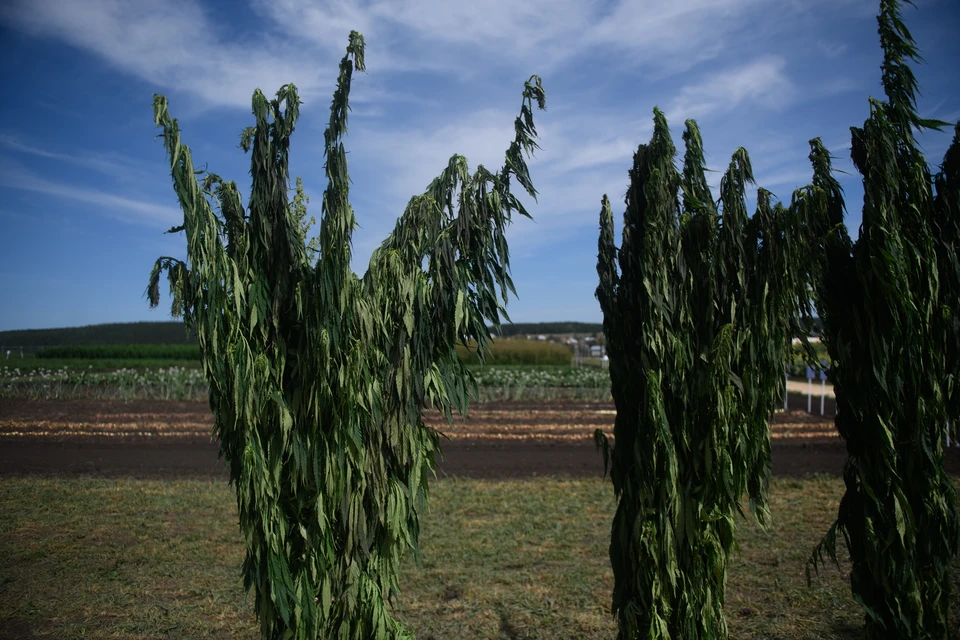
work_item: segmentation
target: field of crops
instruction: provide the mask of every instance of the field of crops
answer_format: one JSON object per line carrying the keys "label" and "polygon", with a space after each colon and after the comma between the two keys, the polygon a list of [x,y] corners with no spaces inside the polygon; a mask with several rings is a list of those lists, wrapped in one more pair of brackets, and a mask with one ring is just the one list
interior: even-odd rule
{"label": "field of crops", "polygon": [[117,398],[122,399],[201,400],[207,397],[207,384],[201,369],[173,366],[168,368],[145,369],[122,368],[112,371],[102,372],[64,367],[53,369],[40,368],[22,371],[18,368],[0,367],[0,398],[61,399],[96,399]]}
{"label": "field of crops", "polygon": [[[56,371],[63,369],[70,371],[87,370],[100,371],[120,369],[156,369],[173,367],[198,367],[200,363],[200,348],[194,344],[88,344],[83,345],[49,346],[23,357],[15,350],[1,365],[24,372],[38,370]],[[597,373],[594,379],[588,374],[567,373],[557,385],[553,381],[562,367],[572,363],[572,351],[567,345],[535,340],[501,338],[493,342],[485,358],[485,364],[490,371],[483,378],[492,380],[492,386],[532,387],[530,376],[533,369],[506,375],[501,367],[526,365],[541,367],[540,375],[547,375],[550,383],[542,386],[569,388],[593,388],[607,385],[604,377]],[[791,376],[803,376],[807,365],[806,355],[800,345],[795,345],[789,367]],[[457,352],[461,361],[479,371],[480,363],[474,347],[458,345]],[[829,362],[829,356],[823,343],[814,342],[817,359]]]}
{"label": "field of crops", "polygon": [[48,360],[53,359],[65,360],[74,359],[97,360],[107,359],[114,360],[200,360],[200,350],[199,345],[184,344],[170,345],[77,345],[48,347],[36,353],[35,358]]}
{"label": "field of crops", "polygon": [[[26,359],[27,366],[0,366],[0,398],[61,399],[192,400],[207,400],[208,386],[201,369],[187,361],[143,361],[145,366],[133,367],[126,361],[59,361],[49,361],[59,366],[42,367],[46,361]],[[570,400],[597,402],[611,401],[609,370],[590,366],[579,367],[554,365],[471,365],[469,369],[478,383],[478,402],[514,401],[543,402]],[[802,375],[803,367],[797,364],[797,375]],[[791,393],[801,393],[791,388]]]}
{"label": "field of crops", "polygon": [[[0,368],[0,398],[65,399],[118,399],[206,400],[208,388],[202,370],[197,367],[120,368],[111,372],[72,367],[24,369],[6,366]],[[510,400],[549,400],[572,399],[604,401],[609,399],[610,380],[607,371],[597,368],[550,365],[536,366],[476,366],[470,368],[480,387],[479,401]]]}
{"label": "field of crops", "polygon": [[607,370],[594,367],[548,366],[487,366],[474,368],[473,373],[479,385],[479,401],[522,400],[540,400],[545,401],[571,399],[595,401],[606,401],[610,399],[610,378]]}
{"label": "field of crops", "polygon": [[[21,354],[19,348],[12,346],[10,354],[0,353],[0,364],[12,369],[17,368],[22,372],[42,369],[55,371],[61,368],[71,370],[91,369],[95,371],[171,367],[200,367],[200,350],[197,344],[70,344],[55,346],[44,346]],[[567,345],[536,340],[514,339],[500,339],[492,342],[485,355],[484,363],[488,365],[530,365],[559,366],[572,364],[572,351]],[[474,343],[471,347],[461,344],[457,346],[457,357],[468,366],[481,365]]]}

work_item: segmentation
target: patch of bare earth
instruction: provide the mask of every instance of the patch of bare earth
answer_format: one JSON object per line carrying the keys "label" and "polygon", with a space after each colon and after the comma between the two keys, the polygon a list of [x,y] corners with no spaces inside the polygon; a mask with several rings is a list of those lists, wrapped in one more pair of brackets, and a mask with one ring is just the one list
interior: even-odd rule
{"label": "patch of bare earth", "polygon": [[[0,476],[48,475],[156,478],[199,477],[227,477],[226,467],[218,458],[218,446],[212,438],[213,419],[206,402],[156,401],[109,401],[0,399]],[[589,477],[603,475],[602,461],[593,444],[593,431],[600,428],[612,439],[615,414],[613,403],[551,402],[500,402],[473,405],[467,416],[451,425],[439,414],[425,415],[427,425],[444,433],[443,456],[439,466],[440,475],[485,478],[507,478],[541,476]],[[840,474],[847,453],[832,424],[832,400],[825,417],[795,409],[777,412],[771,423],[774,475],[795,476],[811,473]],[[960,473],[960,450],[948,449],[947,464],[949,473]]]}

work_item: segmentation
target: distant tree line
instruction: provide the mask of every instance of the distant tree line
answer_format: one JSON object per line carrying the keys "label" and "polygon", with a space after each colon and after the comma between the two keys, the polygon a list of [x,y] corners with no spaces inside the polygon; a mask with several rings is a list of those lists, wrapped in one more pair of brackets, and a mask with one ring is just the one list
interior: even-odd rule
{"label": "distant tree line", "polygon": [[[188,336],[181,321],[159,322],[113,323],[66,328],[19,330],[0,332],[0,345],[9,346],[109,345],[198,344],[194,335]],[[566,322],[546,322],[540,323],[501,324],[499,332],[493,332],[494,338],[547,334],[596,334],[602,332],[602,325],[598,323]]]}
{"label": "distant tree line", "polygon": [[500,325],[499,335],[503,337],[511,337],[531,335],[564,334],[594,334],[601,333],[603,328],[601,323],[565,322],[544,322],[542,323],[517,323]]}
{"label": "distant tree line", "polygon": [[17,346],[101,345],[158,345],[197,344],[195,337],[187,335],[183,322],[179,321],[165,322],[112,323],[79,327],[6,331],[0,332],[0,345],[12,347]]}

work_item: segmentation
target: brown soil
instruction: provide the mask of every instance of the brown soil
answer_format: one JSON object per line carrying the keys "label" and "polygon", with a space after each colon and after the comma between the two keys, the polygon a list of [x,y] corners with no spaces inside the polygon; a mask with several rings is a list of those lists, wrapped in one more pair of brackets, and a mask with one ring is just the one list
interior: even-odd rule
{"label": "brown soil", "polygon": [[[211,438],[213,422],[208,406],[202,402],[136,401],[39,401],[0,399],[0,475],[87,475],[136,478],[227,477],[225,465],[218,458],[218,446]],[[426,422],[446,434],[438,475],[489,478],[509,478],[539,476],[601,476],[603,464],[591,437],[597,427],[612,436],[615,413],[612,403],[548,403],[491,403],[473,406],[465,420],[460,420],[452,427],[439,415],[428,416]],[[792,476],[818,473],[841,474],[846,454],[842,441],[836,435],[831,419],[792,410],[777,413],[771,427],[774,475]],[[946,459],[949,473],[960,474],[960,449],[950,448]]]}

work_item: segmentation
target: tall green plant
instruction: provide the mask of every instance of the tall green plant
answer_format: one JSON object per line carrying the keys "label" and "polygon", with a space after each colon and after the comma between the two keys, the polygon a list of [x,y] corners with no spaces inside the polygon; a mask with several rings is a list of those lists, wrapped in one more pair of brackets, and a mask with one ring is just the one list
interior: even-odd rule
{"label": "tall green plant", "polygon": [[480,166],[471,175],[464,157],[456,155],[422,195],[412,197],[392,233],[374,253],[362,278],[351,271],[351,235],[356,224],[350,202],[345,147],[349,89],[354,70],[364,71],[364,40],[354,31],[342,61],[325,138],[327,188],[323,195],[318,262],[311,266],[305,250],[302,202],[288,203],[288,151],[301,104],[294,85],[284,85],[271,101],[257,89],[252,99],[256,124],[241,134],[241,147],[251,154],[252,185],[246,211],[236,185],[210,173],[199,183],[190,153],[163,96],[155,96],[154,111],[170,159],[174,186],[184,213],[188,264],[163,256],[154,266],[148,290],[151,305],[158,304],[160,271],[168,270],[174,309],[198,335],[222,455],[229,463],[246,551],[243,573],[247,589],[252,586],[263,638],[395,638],[409,635],[387,610],[386,601],[397,590],[398,566],[405,551],[417,552],[419,525],[440,434],[422,423],[424,407],[463,412],[474,384],[456,354],[455,343],[475,341],[481,353],[489,342],[488,323],[498,326],[511,285],[505,230],[513,212],[529,215],[511,190],[511,177],[535,197],[524,156],[536,149],[533,104],[545,108],[545,94],[536,75],[525,84],[521,110],[503,168],[495,174]]}
{"label": "tall green plant", "polygon": [[946,638],[950,565],[960,538],[955,492],[944,470],[943,444],[951,380],[956,380],[957,310],[957,224],[960,145],[956,137],[937,179],[933,179],[913,132],[947,124],[918,117],[916,103],[917,82],[907,62],[920,58],[895,0],[882,0],[878,23],[883,52],[882,79],[887,101],[870,100],[870,115],[862,128],[852,128],[852,160],[863,178],[864,198],[860,237],[853,242],[843,222],[844,204],[841,187],[831,174],[830,156],[818,139],[811,141],[813,184],[795,194],[794,207],[807,221],[814,250],[813,277],[816,305],[823,322],[823,337],[833,361],[831,377],[837,396],[837,427],[849,454],[844,471],[846,489],[836,520],[810,560],[815,568],[826,554],[836,560],[837,534],[843,535],[852,560],[851,583],[853,594],[864,610],[868,638]]}
{"label": "tall green plant", "polygon": [[701,137],[694,121],[686,122],[686,150],[682,174],[674,166],[675,151],[663,113],[655,109],[653,138],[635,153],[626,199],[621,248],[615,246],[612,209],[604,195],[600,220],[597,296],[603,312],[614,398],[617,410],[612,451],[599,429],[596,435],[610,469],[618,504],[612,528],[610,554],[614,575],[613,609],[619,621],[619,638],[726,638],[723,612],[727,557],[735,547],[734,518],[746,493],[761,524],[767,516],[765,493],[770,473],[770,448],[767,421],[783,391],[783,374],[797,317],[799,229],[783,205],[771,206],[769,192],[759,190],[755,216],[748,218],[745,192],[753,177],[746,150],[738,149],[721,181],[719,210],[706,181]]}
{"label": "tall green plant", "polygon": [[948,422],[952,441],[957,442],[960,435],[960,122],[955,127],[953,141],[934,180],[936,195],[934,203],[934,221],[937,244],[937,263],[940,315],[944,337],[945,374],[944,389]]}

